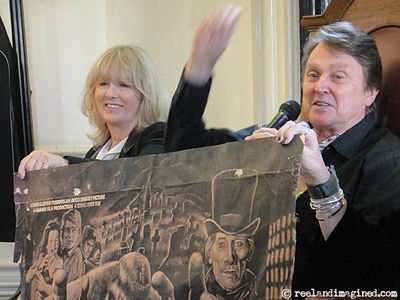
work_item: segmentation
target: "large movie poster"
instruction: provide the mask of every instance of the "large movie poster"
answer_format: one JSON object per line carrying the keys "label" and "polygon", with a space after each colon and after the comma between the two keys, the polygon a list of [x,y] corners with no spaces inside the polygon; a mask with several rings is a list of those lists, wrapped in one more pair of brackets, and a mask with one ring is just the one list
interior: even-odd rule
{"label": "large movie poster", "polygon": [[159,155],[87,163],[29,173],[28,178],[21,182],[16,176],[14,189],[17,217],[17,238],[15,259],[21,263],[23,299],[201,299],[280,299],[282,290],[291,286],[295,240],[294,224],[295,191],[302,146],[299,139],[289,145],[279,145],[273,138],[247,142],[238,142],[217,146]]}

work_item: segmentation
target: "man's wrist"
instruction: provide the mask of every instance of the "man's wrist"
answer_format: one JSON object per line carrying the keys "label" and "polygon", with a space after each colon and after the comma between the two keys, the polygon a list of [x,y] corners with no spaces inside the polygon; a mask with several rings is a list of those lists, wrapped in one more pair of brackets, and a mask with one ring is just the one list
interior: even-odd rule
{"label": "man's wrist", "polygon": [[310,194],[311,198],[316,199],[326,198],[338,193],[339,189],[339,182],[335,172],[333,168],[329,170],[330,174],[329,180],[321,184],[313,186],[314,185],[308,185],[307,183],[307,188]]}

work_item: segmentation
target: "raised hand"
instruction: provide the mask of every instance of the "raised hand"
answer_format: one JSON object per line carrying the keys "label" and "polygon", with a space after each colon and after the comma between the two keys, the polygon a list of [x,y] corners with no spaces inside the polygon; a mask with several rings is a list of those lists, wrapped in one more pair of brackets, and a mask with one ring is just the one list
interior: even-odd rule
{"label": "raised hand", "polygon": [[202,21],[196,32],[193,43],[191,54],[184,73],[185,79],[190,83],[197,86],[201,86],[205,84],[210,77],[214,67],[217,61],[229,44],[231,38],[235,30],[242,7],[231,4],[227,5],[215,10]]}

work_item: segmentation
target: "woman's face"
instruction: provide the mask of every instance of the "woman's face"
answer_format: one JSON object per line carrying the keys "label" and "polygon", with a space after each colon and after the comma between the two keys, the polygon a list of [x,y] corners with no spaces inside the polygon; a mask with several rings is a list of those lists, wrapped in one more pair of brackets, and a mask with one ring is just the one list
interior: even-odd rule
{"label": "woman's face", "polygon": [[50,230],[48,236],[47,245],[46,250],[47,248],[47,255],[52,256],[52,257],[55,256],[58,250],[59,245],[60,241],[60,235],[58,231],[56,230]]}
{"label": "woman's face", "polygon": [[121,81],[115,81],[111,80],[102,80],[97,82],[95,90],[95,101],[98,112],[100,116],[108,126],[108,128],[113,127],[121,131],[126,131],[128,135],[137,125],[139,117],[139,110],[142,100],[142,96],[132,85],[127,82]]}

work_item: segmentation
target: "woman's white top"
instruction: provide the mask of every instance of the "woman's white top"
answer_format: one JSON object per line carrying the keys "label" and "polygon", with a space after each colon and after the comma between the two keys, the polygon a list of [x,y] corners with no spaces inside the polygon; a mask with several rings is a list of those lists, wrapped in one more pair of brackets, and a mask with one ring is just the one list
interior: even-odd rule
{"label": "woman's white top", "polygon": [[111,149],[110,148],[112,141],[110,138],[103,146],[100,150],[95,158],[99,160],[110,160],[118,158],[120,153],[124,146],[128,138],[129,137],[127,137]]}

